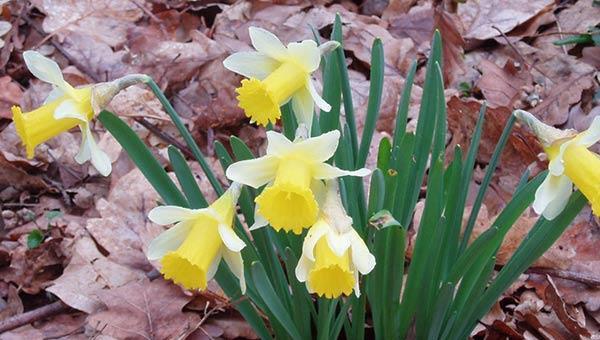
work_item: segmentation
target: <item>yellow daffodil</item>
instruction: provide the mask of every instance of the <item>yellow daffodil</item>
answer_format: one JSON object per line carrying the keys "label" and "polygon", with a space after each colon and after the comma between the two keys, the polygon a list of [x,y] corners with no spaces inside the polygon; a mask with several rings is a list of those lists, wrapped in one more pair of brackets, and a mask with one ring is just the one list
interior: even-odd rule
{"label": "yellow daffodil", "polygon": [[147,255],[150,260],[159,260],[162,266],[160,270],[166,279],[170,279],[188,289],[205,289],[208,283],[214,276],[222,257],[239,280],[242,292],[245,292],[245,283],[243,262],[240,251],[245,247],[245,243],[237,236],[232,226],[235,211],[235,207],[241,187],[239,184],[234,183],[222,196],[207,208],[201,209],[190,209],[174,206],[159,206],[150,211],[149,220],[162,225],[177,223],[173,227],[162,233],[151,242],[148,249]]}
{"label": "yellow daffodil", "polygon": [[28,159],[33,157],[35,147],[60,134],[78,126],[83,134],[80,149],[74,160],[81,164],[89,160],[101,175],[108,176],[111,171],[111,160],[97,145],[90,128],[90,123],[95,113],[99,112],[119,90],[135,83],[150,80],[146,75],[130,75],[114,81],[80,88],[75,88],[65,81],[57,63],[35,51],[25,51],[23,55],[24,60],[31,73],[39,79],[53,85],[53,89],[48,96],[42,106],[30,112],[23,113],[20,107],[12,106],[13,119],[17,133],[25,146]]}
{"label": "yellow daffodil", "polygon": [[544,124],[528,112],[517,109],[514,114],[521,121],[528,125],[538,137],[542,144],[549,160],[548,174],[544,181],[536,191],[533,207],[537,214],[541,214],[547,219],[551,220],[560,214],[566,205],[572,190],[573,184],[583,193],[590,203],[594,214],[600,217],[600,156],[587,149],[600,140],[600,116],[595,117],[588,129],[580,133],[574,130],[560,130]]}
{"label": "yellow daffodil", "polygon": [[224,60],[223,64],[228,69],[250,79],[242,80],[242,85],[236,91],[238,95],[239,105],[252,122],[265,126],[270,122],[274,124],[281,115],[280,106],[291,100],[292,106],[299,123],[304,123],[310,129],[314,112],[314,104],[327,113],[331,108],[329,104],[318,95],[310,75],[319,68],[321,55],[339,46],[338,42],[331,42],[324,44],[320,47],[312,40],[290,43],[286,48],[273,33],[257,27],[250,27],[249,32],[252,44],[256,51],[235,53]]}
{"label": "yellow daffodil", "polygon": [[352,226],[352,220],[346,213],[341,203],[336,186],[331,184],[335,181],[329,181],[329,189],[323,205],[321,216],[315,225],[310,228],[304,241],[302,255],[295,270],[297,279],[301,282],[306,282],[309,292],[328,298],[336,298],[343,294],[349,296],[353,289],[356,296],[360,296],[358,273],[366,275],[373,269],[376,263],[375,257],[370,253],[365,243]]}
{"label": "yellow daffodil", "polygon": [[269,223],[277,230],[283,229],[300,235],[303,228],[308,228],[316,222],[319,210],[317,197],[320,180],[330,179],[346,175],[357,176],[366,176],[371,172],[365,168],[354,171],[346,171],[325,163],[336,151],[340,135],[339,131],[335,130],[316,137],[306,139],[298,138],[293,143],[283,135],[273,131],[267,131],[267,140],[268,144],[265,156],[255,159],[236,162],[227,168],[226,175],[230,180],[256,188],[269,184],[256,199],[256,212],[255,223],[250,230],[261,227]]}

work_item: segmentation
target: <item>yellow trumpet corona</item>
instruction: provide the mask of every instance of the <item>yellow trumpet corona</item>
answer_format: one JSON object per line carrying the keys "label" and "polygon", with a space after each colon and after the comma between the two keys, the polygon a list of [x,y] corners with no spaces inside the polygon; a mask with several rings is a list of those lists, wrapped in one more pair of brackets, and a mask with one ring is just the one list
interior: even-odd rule
{"label": "yellow trumpet corona", "polygon": [[226,176],[233,181],[258,188],[266,184],[268,185],[256,199],[256,211],[255,222],[251,230],[270,224],[277,230],[291,231],[299,235],[302,230],[311,226],[317,221],[319,205],[318,199],[319,195],[318,188],[322,185],[319,181],[348,175],[355,176],[366,176],[371,172],[366,169],[351,171],[342,170],[325,163],[336,151],[340,135],[339,131],[335,130],[316,137],[304,139],[300,138],[293,142],[289,141],[285,136],[273,131],[267,131],[267,141],[268,145],[266,155],[256,159],[240,161],[233,164],[226,169]]}
{"label": "yellow trumpet corona", "polygon": [[314,112],[315,103],[322,110],[328,112],[331,108],[329,104],[323,100],[317,92],[311,78],[311,74],[318,69],[322,54],[335,48],[340,44],[334,43],[328,43],[319,48],[313,40],[305,40],[299,43],[290,43],[287,47],[272,33],[258,27],[249,27],[250,39],[256,51],[235,53],[224,60],[223,64],[228,69],[249,78],[243,80],[240,87],[236,89],[239,105],[252,122],[265,126],[269,123],[275,123],[281,116],[280,106],[291,100],[292,106],[298,122],[306,124],[310,129]]}
{"label": "yellow trumpet corona", "polygon": [[232,225],[235,207],[241,186],[233,182],[229,190],[210,206],[204,209],[189,209],[173,206],[162,206],[155,208],[150,212],[149,217],[153,222],[164,225],[175,223],[175,226],[162,233],[150,243],[147,254],[149,260],[159,260],[161,265],[160,271],[165,277],[191,290],[195,289],[202,290],[206,288],[208,283],[214,276],[221,259],[224,259],[234,274],[238,277],[243,293],[245,289],[245,283],[242,258],[240,252],[245,247],[245,243],[235,234]]}

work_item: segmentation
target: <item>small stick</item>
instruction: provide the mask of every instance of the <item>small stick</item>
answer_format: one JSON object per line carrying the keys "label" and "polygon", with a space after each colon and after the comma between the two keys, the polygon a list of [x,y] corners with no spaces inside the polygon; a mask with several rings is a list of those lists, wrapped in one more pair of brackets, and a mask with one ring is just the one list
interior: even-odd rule
{"label": "small stick", "polygon": [[31,311],[14,316],[4,320],[0,321],[0,333],[8,331],[54,315],[67,311],[72,308],[60,301],[55,302],[50,304]]}
{"label": "small stick", "polygon": [[544,72],[543,72],[533,64],[529,64],[525,58],[522,54],[511,42],[505,34],[505,33],[500,30],[497,26],[493,25],[491,27],[499,32],[501,36],[505,39],[510,48],[518,55],[521,60],[521,62],[527,66],[532,68],[534,69],[543,75],[547,78],[550,78],[546,76]]}
{"label": "small stick", "polygon": [[545,268],[540,268],[532,267],[527,270],[526,273],[549,275],[555,277],[569,280],[583,283],[591,287],[600,287],[600,278],[595,276],[564,270]]}
{"label": "small stick", "polygon": [[173,137],[165,133],[159,128],[147,120],[143,118],[134,118],[134,120],[164,141],[175,146],[181,150],[185,155],[189,157],[193,157],[193,153],[188,148]]}

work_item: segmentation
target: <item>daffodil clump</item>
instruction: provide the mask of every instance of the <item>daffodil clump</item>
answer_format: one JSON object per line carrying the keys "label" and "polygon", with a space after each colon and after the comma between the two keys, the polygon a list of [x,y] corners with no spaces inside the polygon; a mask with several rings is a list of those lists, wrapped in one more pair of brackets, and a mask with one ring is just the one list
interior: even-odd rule
{"label": "daffodil clump", "polygon": [[205,289],[208,283],[214,276],[222,258],[239,280],[242,292],[245,292],[245,284],[243,260],[240,252],[246,245],[236,234],[232,226],[237,202],[240,192],[240,186],[234,183],[222,196],[207,208],[201,209],[189,209],[176,206],[160,206],[153,209],[149,214],[149,220],[161,225],[176,225],[162,233],[151,242],[148,249],[147,255],[150,260],[159,260],[161,265],[160,271],[166,279],[170,279],[188,289]]}
{"label": "daffodil clump", "polygon": [[[267,185],[260,195],[256,197],[256,210],[255,223],[251,229],[259,228],[269,224],[277,230],[284,230],[299,234],[305,229],[313,225],[317,220],[319,212],[319,201],[322,194],[322,180],[332,179],[343,176],[366,176],[371,172],[366,169],[362,169],[351,171],[340,169],[325,162],[334,155],[337,148],[340,136],[339,131],[335,130],[316,137],[308,138],[299,135],[293,143],[282,134],[272,131],[267,131],[267,146],[266,155],[256,159],[240,161],[227,168],[226,175],[230,180],[256,188]],[[301,125],[299,131],[305,134],[305,129]]]}
{"label": "daffodil clump", "polygon": [[222,62],[226,68],[248,78],[243,80],[241,86],[236,91],[238,95],[239,105],[252,122],[265,126],[270,122],[274,124],[281,116],[281,106],[291,100],[292,106],[298,121],[306,124],[309,129],[312,125],[315,103],[322,110],[327,112],[332,108],[318,93],[310,75],[318,69],[322,55],[338,46],[335,41],[320,47],[312,40],[305,40],[298,43],[294,42],[284,46],[274,34],[258,27],[250,27],[249,32],[252,44],[256,51],[234,53]]}
{"label": "daffodil clump", "polygon": [[49,94],[41,107],[24,114],[19,106],[12,106],[13,119],[17,133],[25,147],[28,158],[33,158],[35,147],[75,127],[79,127],[82,133],[80,150],[74,159],[81,164],[89,161],[101,175],[108,176],[112,168],[111,162],[107,154],[99,148],[91,131],[91,123],[95,115],[105,107],[115,94],[123,88],[139,82],[143,82],[150,78],[144,75],[130,75],[109,83],[103,83],[79,88],[75,88],[65,81],[61,71],[57,63],[35,51],[27,51],[23,53],[23,58],[30,72],[37,78],[52,85],[53,89]]}
{"label": "daffodil clump", "polygon": [[583,193],[590,203],[594,214],[600,217],[600,156],[588,149],[600,140],[600,117],[595,117],[588,129],[580,133],[573,130],[560,130],[542,123],[530,113],[522,110],[517,110],[514,114],[521,121],[529,126],[538,137],[548,157],[549,163],[547,176],[536,192],[533,207],[536,213],[543,215],[546,219],[552,220],[562,212],[567,204],[573,188],[573,184]]}

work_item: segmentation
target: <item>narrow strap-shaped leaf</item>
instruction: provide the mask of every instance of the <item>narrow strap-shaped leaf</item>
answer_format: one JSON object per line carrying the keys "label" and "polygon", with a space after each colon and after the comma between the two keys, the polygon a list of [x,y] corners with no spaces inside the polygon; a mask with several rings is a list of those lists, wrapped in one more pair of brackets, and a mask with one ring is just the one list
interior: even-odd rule
{"label": "narrow strap-shaped leaf", "polygon": [[484,198],[485,194],[490,183],[503,150],[509,137],[516,118],[511,114],[505,125],[504,129],[492,155],[491,159],[479,189],[478,193],[474,202],[470,216],[464,231],[458,254],[462,253],[466,247],[471,234]]}
{"label": "narrow strap-shaped leaf", "polygon": [[194,140],[191,134],[185,126],[177,113],[158,85],[154,80],[150,80],[147,84],[151,89],[160,102],[182,136],[198,162],[218,196],[220,196],[224,191],[220,183],[217,179],[214,173],[210,167],[200,149]]}
{"label": "narrow strap-shaped leaf", "polygon": [[183,155],[176,147],[170,145],[168,148],[168,156],[174,171],[181,187],[189,203],[191,208],[196,209],[207,207],[208,203],[197,184],[196,180]]}
{"label": "narrow strap-shaped leaf", "polygon": [[251,264],[251,275],[254,285],[274,317],[276,318],[285,329],[291,338],[297,340],[301,340],[302,338],[288,311],[284,306],[282,302],[277,295],[269,279],[265,272],[264,268],[260,262],[255,262]]}
{"label": "narrow strap-shaped leaf", "polygon": [[167,205],[175,205],[183,207],[190,207],[186,199],[148,148],[141,140],[135,132],[122,120],[111,112],[104,110],[98,116],[98,118],[115,139],[116,139],[139,169],[165,202]]}
{"label": "narrow strap-shaped leaf", "polygon": [[335,53],[338,61],[337,65],[339,70],[345,117],[350,139],[350,147],[354,156],[356,154],[358,147],[358,141],[356,123],[354,108],[352,98],[352,94],[343,46],[341,17],[337,13],[334,24],[334,38],[342,45],[332,53]]}
{"label": "narrow strap-shaped leaf", "polygon": [[400,147],[406,132],[411,93],[417,66],[416,60],[412,62],[404,84],[404,88],[398,104],[395,127],[393,137],[392,159],[395,160],[399,159],[399,154],[402,149]]}
{"label": "narrow strap-shaped leaf", "polygon": [[380,39],[375,39],[372,46],[370,78],[370,84],[366,116],[360,145],[356,162],[356,167],[361,168],[365,166],[372,139],[380,113],[381,102],[383,93],[384,71],[385,62],[384,59],[383,45]]}
{"label": "narrow strap-shaped leaf", "polygon": [[288,139],[293,140],[295,136],[295,132],[297,128],[298,124],[290,103],[289,102],[281,107],[282,117],[283,133]]}

